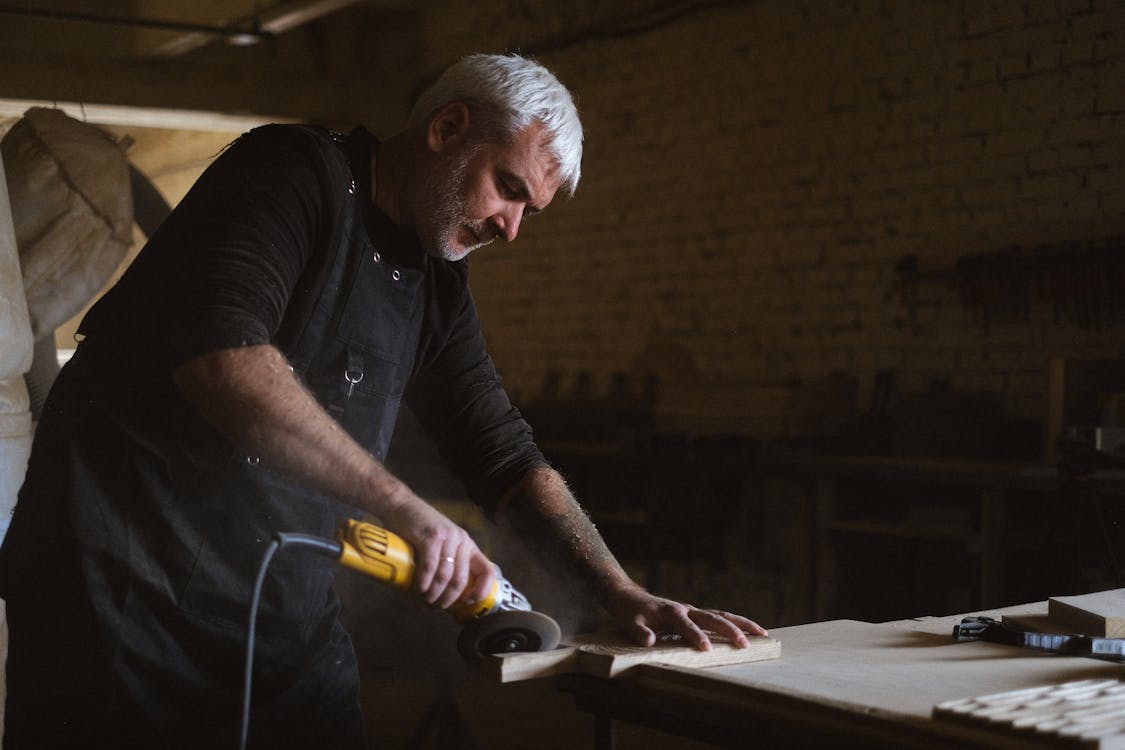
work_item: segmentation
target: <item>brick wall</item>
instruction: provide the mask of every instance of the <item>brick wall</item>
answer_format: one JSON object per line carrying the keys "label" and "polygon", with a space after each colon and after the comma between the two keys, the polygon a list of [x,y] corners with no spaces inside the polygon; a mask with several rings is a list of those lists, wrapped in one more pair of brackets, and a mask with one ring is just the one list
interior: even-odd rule
{"label": "brick wall", "polygon": [[900,399],[926,391],[937,380],[954,392],[997,394],[1007,414],[1037,420],[1043,411],[1049,357],[1125,356],[1122,319],[1077,322],[1040,294],[992,286],[983,291],[1027,300],[1017,309],[967,304],[958,260],[1020,248],[1024,258],[1046,247],[1109,246],[1125,234],[1125,5],[1103,0],[990,2],[633,2],[569,5],[566,16],[545,0],[510,1],[476,14],[439,7],[429,14],[423,45],[434,69],[469,49],[521,49],[536,53],[577,93],[587,132],[584,178],[577,196],[529,222],[516,245],[486,249],[473,259],[473,283],[492,350],[509,386],[524,403],[534,402],[550,372],[560,376],[564,390],[586,372],[601,390],[620,372],[636,384],[649,374],[659,376],[658,424],[668,430],[774,436],[824,431],[869,404],[877,372],[890,369]]}

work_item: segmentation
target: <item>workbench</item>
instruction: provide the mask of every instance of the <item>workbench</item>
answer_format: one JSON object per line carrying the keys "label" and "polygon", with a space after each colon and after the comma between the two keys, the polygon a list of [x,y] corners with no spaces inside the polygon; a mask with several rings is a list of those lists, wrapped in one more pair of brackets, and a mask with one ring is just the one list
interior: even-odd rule
{"label": "workbench", "polygon": [[[933,706],[951,700],[1084,679],[1125,679],[1125,665],[1088,658],[1062,656],[988,642],[954,642],[950,633],[963,615],[877,623],[841,620],[774,629],[770,633],[782,643],[781,659],[705,669],[650,665],[638,666],[612,680],[580,676],[561,677],[560,688],[574,694],[579,710],[594,714],[598,749],[614,748],[615,722],[623,721],[727,747],[798,748],[1018,748],[1059,747],[1030,739],[1009,739],[987,731],[931,717]],[[1047,602],[975,613],[999,618],[1006,614],[1046,614]]]}
{"label": "workbench", "polygon": [[[768,496],[768,482],[781,480],[800,486],[804,518],[811,550],[809,600],[803,621],[845,617],[882,620],[907,616],[921,610],[940,611],[993,607],[1012,601],[1028,601],[1061,590],[1087,590],[1125,585],[1106,571],[1106,580],[1084,580],[1082,575],[1101,566],[1102,560],[1079,559],[1102,554],[1102,538],[1085,538],[1095,527],[1096,505],[1119,506],[1125,494],[1125,470],[1101,470],[1085,476],[1069,478],[1056,467],[1038,464],[901,457],[814,454],[773,450],[761,453],[755,466],[757,493]],[[902,556],[899,570],[887,570],[884,563],[888,556]],[[868,585],[869,575],[882,569],[877,585]],[[908,580],[896,580],[895,573],[914,573]],[[925,558],[922,550],[937,549]],[[1066,506],[1066,514],[1053,511]]]}

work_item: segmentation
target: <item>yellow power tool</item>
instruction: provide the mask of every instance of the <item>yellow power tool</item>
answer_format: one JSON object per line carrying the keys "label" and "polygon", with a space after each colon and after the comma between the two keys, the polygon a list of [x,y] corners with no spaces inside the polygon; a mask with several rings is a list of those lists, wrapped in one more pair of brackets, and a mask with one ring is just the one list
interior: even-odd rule
{"label": "yellow power tool", "polygon": [[[532,610],[529,601],[497,571],[496,579],[488,595],[473,605],[457,602],[448,610],[463,626],[457,645],[459,652],[470,661],[479,661],[488,655],[501,653],[545,651],[556,647],[560,639],[560,628],[552,618]],[[408,589],[413,581],[415,566],[413,550],[407,542],[396,534],[373,524],[350,519],[338,529],[337,538],[340,548],[338,562],[399,589]]]}

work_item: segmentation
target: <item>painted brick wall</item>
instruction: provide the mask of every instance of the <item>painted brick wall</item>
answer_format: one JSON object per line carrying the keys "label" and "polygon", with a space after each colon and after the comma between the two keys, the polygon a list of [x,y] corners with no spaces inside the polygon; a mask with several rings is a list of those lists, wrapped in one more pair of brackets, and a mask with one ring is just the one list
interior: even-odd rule
{"label": "painted brick wall", "polygon": [[1037,420],[1043,413],[1048,358],[1125,355],[1122,319],[1079,325],[1032,293],[1030,305],[1013,315],[966,305],[956,268],[961,257],[1110,242],[1125,235],[1125,3],[1094,0],[955,2],[760,2],[576,4],[564,19],[551,3],[512,1],[487,14],[435,12],[426,36],[434,66],[470,49],[525,49],[538,54],[577,94],[588,134],[583,178],[577,197],[530,221],[516,245],[486,249],[473,260],[473,283],[491,347],[509,386],[524,403],[534,402],[550,372],[558,373],[565,389],[585,371],[600,390],[621,372],[635,385],[651,373],[659,377],[658,423],[667,430],[772,436],[813,433],[869,404],[877,371],[892,369],[899,398],[925,392],[937,380],[955,392],[997,394],[1007,414]]}

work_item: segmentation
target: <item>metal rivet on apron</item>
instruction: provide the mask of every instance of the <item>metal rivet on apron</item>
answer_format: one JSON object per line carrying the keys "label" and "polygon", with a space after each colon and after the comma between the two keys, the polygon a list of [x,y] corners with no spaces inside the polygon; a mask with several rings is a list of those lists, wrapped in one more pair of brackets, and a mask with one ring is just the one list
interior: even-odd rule
{"label": "metal rivet on apron", "polygon": [[355,192],[355,184],[354,180],[352,180],[348,188],[348,193],[350,194],[354,194]]}
{"label": "metal rivet on apron", "polygon": [[248,456],[246,459],[248,464],[253,466],[257,466],[260,462],[260,458],[255,456]]}
{"label": "metal rivet on apron", "polygon": [[373,255],[373,261],[377,264],[381,262],[381,256],[379,252],[375,252]]}
{"label": "metal rivet on apron", "polygon": [[398,269],[394,269],[391,274],[394,281],[399,281],[401,277],[401,275]]}

